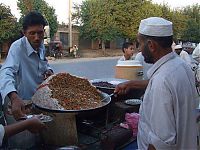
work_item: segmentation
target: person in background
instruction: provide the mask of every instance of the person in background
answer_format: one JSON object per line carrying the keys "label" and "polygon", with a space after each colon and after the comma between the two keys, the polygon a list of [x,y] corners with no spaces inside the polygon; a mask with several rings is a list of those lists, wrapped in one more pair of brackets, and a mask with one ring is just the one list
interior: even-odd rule
{"label": "person in background", "polygon": [[200,62],[200,43],[199,43],[194,50],[192,54],[192,56],[199,64]]}
{"label": "person in background", "polygon": [[1,124],[0,125],[0,148],[2,145],[4,140],[6,140],[10,137],[25,130],[28,130],[32,133],[37,133],[46,128],[46,125],[40,121],[40,119],[36,116],[34,117],[26,120],[20,121],[18,122],[10,125],[4,126]]}
{"label": "person in background", "polygon": [[183,51],[183,49],[181,45],[176,45],[174,48],[174,50],[180,57],[181,58],[189,64],[191,64],[191,60],[188,53],[185,51]]}
{"label": "person in background", "polygon": [[177,54],[177,55],[181,57],[179,58],[181,58],[186,62],[188,62],[186,63],[192,67],[190,68],[196,67],[196,64],[197,62],[191,58],[187,52],[183,50],[182,46],[181,45],[177,45],[175,47],[174,45],[174,50]]}
{"label": "person in background", "polygon": [[[142,64],[143,68],[143,80],[131,80],[123,83],[123,85],[121,85],[123,90],[120,90],[118,91],[120,95],[126,94],[126,93],[132,89],[146,90],[146,88],[148,84],[149,80],[148,79],[147,73],[149,69],[153,66],[153,64],[147,63],[144,61],[144,55],[143,57],[141,50],[140,52],[136,54],[135,59],[136,60],[140,62]],[[172,46],[172,50],[174,50],[174,48],[176,45],[173,41],[171,48]]]}
{"label": "person in background", "polygon": [[183,48],[184,52],[185,51],[190,55],[192,55],[193,52],[195,47],[193,45]]}
{"label": "person in background", "polygon": [[133,56],[135,48],[135,47],[133,43],[129,42],[125,42],[124,44],[123,42],[122,49],[123,55],[118,61],[135,60],[134,59],[134,54]]}
{"label": "person in background", "polygon": [[[196,115],[195,110],[196,106],[196,102],[198,95],[195,86],[195,77],[190,67],[173,52],[171,47],[173,40],[172,22],[159,17],[151,17],[141,21],[137,38],[139,43],[139,47],[146,63],[153,63],[153,66],[149,70],[147,74],[149,79],[140,109],[140,118],[138,128],[137,143],[138,141],[138,149],[146,149],[150,150],[161,149],[197,149],[197,140]],[[116,88],[114,92],[117,93],[123,93],[132,87],[126,87],[131,85],[134,89],[134,84],[121,83]]]}
{"label": "person in background", "polygon": [[[22,28],[23,26],[23,32],[24,36],[13,43],[12,44],[9,50],[8,55],[0,70],[0,91],[2,98],[2,103],[7,109],[7,104],[10,100],[11,104],[11,108],[12,116],[5,113],[8,124],[13,124],[17,120],[26,115],[27,109],[25,109],[25,105],[24,100],[31,100],[32,95],[34,94],[39,84],[40,84],[49,76],[53,74],[53,72],[49,65],[47,60],[45,57],[45,47],[43,43],[44,37],[44,28],[46,24],[46,21],[42,15],[36,11],[32,11],[27,14],[23,19]],[[23,132],[19,134],[19,138],[18,135],[11,137],[9,143],[12,148],[16,148],[27,149],[34,145],[38,138],[36,138],[28,133],[23,133]]]}
{"label": "person in background", "polygon": [[57,58],[61,58],[63,54],[62,49],[62,42],[61,41],[57,41],[56,43],[55,41],[54,50],[54,57]]}
{"label": "person in background", "polygon": [[77,52],[78,54],[78,48],[75,44],[73,48],[73,54],[76,59],[78,57]]}

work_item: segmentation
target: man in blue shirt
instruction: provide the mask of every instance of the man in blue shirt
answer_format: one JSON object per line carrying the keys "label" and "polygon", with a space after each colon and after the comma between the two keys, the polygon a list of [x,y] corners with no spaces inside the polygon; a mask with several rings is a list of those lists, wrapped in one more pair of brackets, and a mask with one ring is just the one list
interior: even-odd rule
{"label": "man in blue shirt", "polygon": [[15,120],[17,120],[25,115],[25,109],[24,100],[30,100],[32,96],[35,92],[39,84],[47,77],[53,73],[53,72],[48,63],[45,57],[45,47],[43,43],[44,35],[44,29],[46,22],[44,18],[40,13],[34,11],[30,12],[24,17],[22,27],[23,25],[23,32],[24,36],[13,43],[12,44],[9,50],[8,55],[0,71],[0,91],[4,105],[4,100],[9,97],[11,104],[11,111]]}

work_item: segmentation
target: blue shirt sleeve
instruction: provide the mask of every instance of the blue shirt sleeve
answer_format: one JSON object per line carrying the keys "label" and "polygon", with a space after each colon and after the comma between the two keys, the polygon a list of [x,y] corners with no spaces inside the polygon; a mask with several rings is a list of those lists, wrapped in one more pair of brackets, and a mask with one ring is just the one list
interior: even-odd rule
{"label": "blue shirt sleeve", "polygon": [[7,58],[2,67],[0,71],[0,90],[2,97],[3,102],[1,103],[4,103],[4,100],[7,95],[8,94],[13,91],[17,91],[15,86],[16,84],[16,76],[18,72],[19,68],[19,58],[17,54],[15,53],[17,48],[17,45],[11,45]]}

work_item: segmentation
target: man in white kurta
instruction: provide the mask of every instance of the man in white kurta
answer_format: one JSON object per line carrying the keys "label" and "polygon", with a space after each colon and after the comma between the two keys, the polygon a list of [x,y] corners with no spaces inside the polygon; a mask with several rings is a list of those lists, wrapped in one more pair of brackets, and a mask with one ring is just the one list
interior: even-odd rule
{"label": "man in white kurta", "polygon": [[194,50],[192,54],[193,59],[194,59],[200,63],[200,42]]}
{"label": "man in white kurta", "polygon": [[184,61],[179,58],[172,52],[162,58],[153,65],[148,72],[148,76],[150,80],[145,93],[144,97],[143,102],[140,109],[141,118],[139,124],[138,143],[139,149],[143,150],[147,149],[149,144],[153,144],[155,148],[160,149],[166,149],[170,150],[175,149],[185,149],[189,150],[196,149],[197,145],[196,139],[197,135],[195,120],[195,107],[196,91],[194,83],[194,77],[192,72],[190,68]]}
{"label": "man in white kurta", "polygon": [[139,121],[138,132],[138,148],[142,150],[152,149],[171,150],[192,150],[197,149],[197,138],[196,115],[195,110],[196,106],[197,93],[195,85],[195,78],[190,66],[173,52],[172,51],[171,46],[173,39],[172,22],[162,18],[156,17],[151,17],[141,21],[137,38],[138,38],[139,48],[141,49],[145,62],[154,64],[147,73],[149,80],[149,82],[144,95],[143,102],[140,108],[140,113],[141,117]]}
{"label": "man in white kurta", "polygon": [[175,53],[176,52],[179,57],[180,55],[180,59],[181,58],[186,62],[188,62],[186,63],[192,67],[194,66],[194,63],[187,52],[183,50],[182,51],[182,46],[180,45],[175,45],[174,48]]}
{"label": "man in white kurta", "polygon": [[138,148],[141,150],[187,150],[193,150],[197,149],[197,137],[196,114],[197,91],[196,91],[194,75],[190,66],[173,52],[171,46],[173,42],[173,31],[172,22],[160,17],[152,17],[142,20],[141,20],[137,37],[139,47],[146,63],[154,63],[147,73],[149,80],[148,82],[143,82],[141,87],[137,82],[125,82],[118,85],[115,90],[115,93],[120,94],[126,93],[130,89],[134,89],[142,87],[146,88],[142,103],[140,107],[140,118],[138,126],[138,138],[137,136]]}

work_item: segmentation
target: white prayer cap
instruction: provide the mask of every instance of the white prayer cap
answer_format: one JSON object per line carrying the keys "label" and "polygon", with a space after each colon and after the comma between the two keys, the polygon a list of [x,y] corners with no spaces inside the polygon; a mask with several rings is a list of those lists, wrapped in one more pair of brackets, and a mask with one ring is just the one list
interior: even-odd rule
{"label": "white prayer cap", "polygon": [[141,20],[139,28],[139,33],[144,35],[160,37],[172,36],[173,35],[172,22],[169,21],[165,19],[158,17],[149,17],[151,18],[146,18],[148,19]]}
{"label": "white prayer cap", "polygon": [[182,46],[181,45],[177,45],[173,48],[176,49],[182,49]]}

